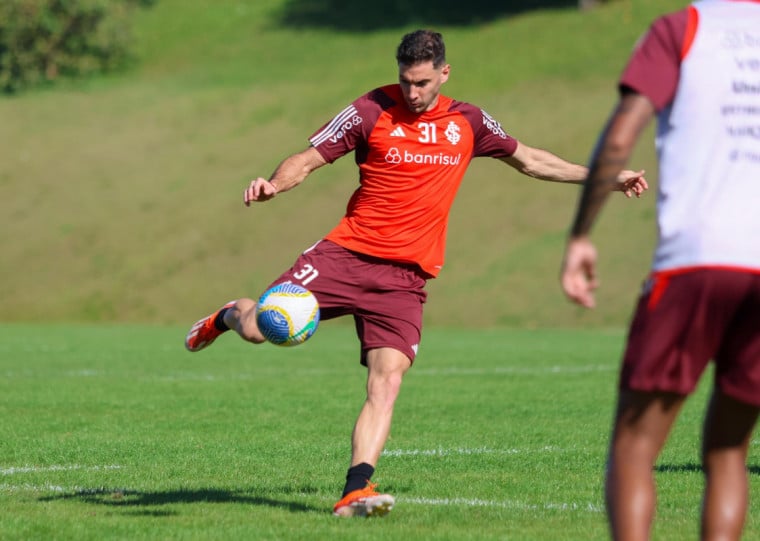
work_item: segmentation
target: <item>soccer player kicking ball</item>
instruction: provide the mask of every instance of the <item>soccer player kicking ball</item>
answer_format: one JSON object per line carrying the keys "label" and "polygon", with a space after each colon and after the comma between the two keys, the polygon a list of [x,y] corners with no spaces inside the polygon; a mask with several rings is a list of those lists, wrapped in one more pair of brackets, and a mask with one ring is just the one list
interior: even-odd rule
{"label": "soccer player kicking ball", "polygon": [[[449,212],[459,186],[471,159],[480,156],[497,158],[522,173],[542,180],[579,184],[587,173],[586,167],[570,163],[546,151],[527,146],[506,133],[499,123],[478,107],[438,94],[451,72],[441,34],[420,29],[404,36],[397,50],[398,83],[377,88],[355,100],[311,136],[308,148],[284,159],[269,178],[254,178],[244,192],[244,204],[266,201],[300,184],[315,170],[353,151],[359,170],[359,186],[348,202],[347,212],[334,229],[304,253],[273,284],[288,281],[308,287],[318,299],[322,321],[341,316],[353,316],[361,348],[360,362],[367,367],[367,396],[353,430],[351,459],[341,499],[333,506],[335,516],[368,516],[385,514],[395,505],[393,496],[378,492],[370,481],[390,431],[393,410],[403,377],[415,359],[420,341],[426,281],[438,275],[444,263],[445,239]],[[242,297],[196,323],[186,337],[186,348],[195,352],[211,344],[222,333],[231,328],[243,339],[256,344],[265,341],[255,322],[255,301]],[[648,188],[642,172],[624,171],[619,174],[617,188],[631,198]]]}
{"label": "soccer player kicking ball", "polygon": [[656,20],[634,52],[620,82],[621,96],[596,149],[568,242],[562,272],[562,286],[569,299],[590,308],[596,286],[596,252],[588,237],[591,225],[645,125],[657,113],[659,165],[658,226],[660,231],[651,274],[645,283],[631,326],[619,381],[619,396],[610,447],[606,483],[607,510],[612,535],[615,540],[649,540],[657,502],[653,467],[684,401],[694,390],[710,359],[715,361],[715,380],[703,427],[702,458],[706,480],[702,509],[701,540],[739,540],[748,508],[749,486],[746,463],[751,436],[760,411],[760,143],[758,128],[760,113],[760,1],[699,1],[686,8]]}

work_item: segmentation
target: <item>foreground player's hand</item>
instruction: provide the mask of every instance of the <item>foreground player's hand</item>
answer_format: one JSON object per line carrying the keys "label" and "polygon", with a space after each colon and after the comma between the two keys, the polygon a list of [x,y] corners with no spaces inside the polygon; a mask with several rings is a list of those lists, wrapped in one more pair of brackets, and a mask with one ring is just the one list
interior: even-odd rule
{"label": "foreground player's hand", "polygon": [[567,297],[572,301],[587,308],[593,308],[595,304],[594,291],[598,286],[598,281],[596,273],[596,262],[597,256],[595,247],[587,237],[576,237],[570,239],[567,244],[560,277],[563,290]]}
{"label": "foreground player's hand", "polygon": [[277,194],[278,190],[273,184],[266,179],[260,177],[251,181],[248,187],[244,192],[244,204],[249,207],[251,202],[261,202],[270,200]]}
{"label": "foreground player's hand", "polygon": [[648,184],[644,176],[645,170],[636,171],[624,170],[619,174],[617,179],[618,185],[617,189],[625,194],[629,199],[634,195],[639,198],[643,192],[648,189]]}

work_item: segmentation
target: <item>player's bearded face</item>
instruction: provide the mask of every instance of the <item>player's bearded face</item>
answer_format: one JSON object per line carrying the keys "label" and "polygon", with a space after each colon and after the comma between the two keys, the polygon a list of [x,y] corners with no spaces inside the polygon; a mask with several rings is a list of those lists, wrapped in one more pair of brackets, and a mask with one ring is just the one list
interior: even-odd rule
{"label": "player's bearded face", "polygon": [[450,68],[448,63],[438,68],[434,68],[432,61],[411,65],[399,64],[399,81],[408,109],[415,113],[422,113],[434,107],[437,101],[441,85],[448,79]]}

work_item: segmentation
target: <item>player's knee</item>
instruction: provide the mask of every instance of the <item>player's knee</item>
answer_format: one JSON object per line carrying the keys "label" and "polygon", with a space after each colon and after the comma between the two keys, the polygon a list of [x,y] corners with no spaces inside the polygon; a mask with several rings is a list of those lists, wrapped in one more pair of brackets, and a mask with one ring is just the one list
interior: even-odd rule
{"label": "player's knee", "polygon": [[368,387],[368,400],[383,408],[392,410],[400,391],[403,375],[402,373],[385,373],[380,377],[373,379]]}
{"label": "player's knee", "polygon": [[388,389],[397,394],[400,390],[403,378],[404,372],[400,371],[394,371],[388,375],[387,380]]}
{"label": "player's knee", "polygon": [[237,333],[245,340],[254,344],[260,344],[267,341],[261,332],[260,332],[256,323],[256,303],[251,299],[244,298],[238,300],[235,306],[237,323]]}
{"label": "player's knee", "polygon": [[266,341],[266,339],[263,334],[259,331],[258,327],[255,322],[255,315],[250,315],[252,316],[241,321],[241,325],[238,332],[243,339],[254,344],[260,344]]}

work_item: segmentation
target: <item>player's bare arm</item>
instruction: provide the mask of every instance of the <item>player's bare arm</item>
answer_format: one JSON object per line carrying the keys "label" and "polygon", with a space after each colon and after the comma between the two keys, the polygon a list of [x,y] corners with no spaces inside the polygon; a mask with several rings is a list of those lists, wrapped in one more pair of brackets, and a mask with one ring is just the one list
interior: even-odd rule
{"label": "player's bare arm", "polygon": [[642,175],[644,171],[634,172],[623,169],[628,161],[640,133],[652,118],[655,111],[653,106],[647,98],[639,94],[629,93],[622,97],[617,107],[613,112],[592,156],[590,170],[582,192],[575,220],[571,232],[572,236],[588,235],[592,225],[611,190],[621,190],[621,180],[630,179],[638,175]]}
{"label": "player's bare arm", "polygon": [[610,119],[592,156],[588,180],[584,184],[575,219],[567,244],[561,269],[560,281],[565,295],[572,301],[587,308],[595,307],[594,292],[599,284],[596,269],[597,253],[588,235],[595,220],[610,192],[620,185],[620,175],[631,154],[636,141],[640,133],[654,114],[654,108],[647,98],[632,93],[623,97]]}
{"label": "player's bare arm", "polygon": [[582,184],[589,170],[584,166],[569,162],[545,150],[528,146],[519,142],[513,155],[501,159],[506,163],[524,175],[541,180]]}
{"label": "player's bare arm", "polygon": [[321,155],[312,145],[305,150],[290,156],[281,162],[269,179],[259,177],[251,181],[244,193],[244,201],[247,207],[252,202],[263,202],[271,199],[281,192],[287,191],[295,187],[308,177],[310,173],[327,163]]}
{"label": "player's bare arm", "polygon": [[[589,173],[587,167],[567,161],[546,150],[532,147],[519,142],[514,155],[501,159],[506,163],[527,176],[546,181],[576,184],[582,184]],[[620,170],[615,179],[613,189],[623,192],[628,198],[634,195],[638,197],[649,187],[644,175],[644,171]]]}

